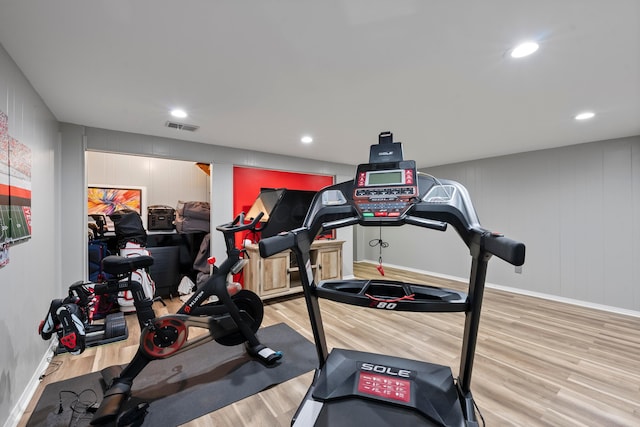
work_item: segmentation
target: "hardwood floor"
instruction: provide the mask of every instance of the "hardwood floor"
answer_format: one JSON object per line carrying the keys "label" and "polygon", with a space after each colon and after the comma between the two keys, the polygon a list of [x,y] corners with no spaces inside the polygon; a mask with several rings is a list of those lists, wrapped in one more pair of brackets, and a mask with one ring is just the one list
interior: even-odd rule
{"label": "hardwood floor", "polygon": [[[610,313],[491,289],[486,289],[473,374],[472,390],[487,426],[640,426],[640,318]],[[329,346],[375,352],[448,365],[457,376],[464,317],[461,313],[430,314],[373,310],[321,300],[323,318]],[[311,372],[188,423],[187,426],[288,426],[311,381]],[[139,330],[134,318],[129,317],[130,336],[128,340],[89,349],[79,356],[61,355],[54,358],[19,425],[24,426],[45,385],[53,382],[98,370],[110,365],[127,363],[135,352]],[[311,341],[312,335],[302,297],[266,304],[264,326],[285,322]],[[386,278],[429,284],[464,290],[467,285],[385,267]],[[364,278],[380,278],[374,265],[357,263],[354,267],[356,276]],[[169,312],[175,312],[177,302],[176,298],[170,302]],[[168,311],[156,303],[158,315]]]}

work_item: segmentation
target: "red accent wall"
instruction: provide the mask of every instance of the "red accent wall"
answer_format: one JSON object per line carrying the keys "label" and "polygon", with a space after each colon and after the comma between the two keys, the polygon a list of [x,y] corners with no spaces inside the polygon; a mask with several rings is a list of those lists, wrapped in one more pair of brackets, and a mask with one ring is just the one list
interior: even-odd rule
{"label": "red accent wall", "polygon": [[246,213],[252,205],[260,192],[260,188],[285,188],[295,190],[312,190],[316,191],[333,184],[334,180],[333,176],[299,173],[235,166],[233,172],[233,208],[234,216],[244,211]]}
{"label": "red accent wall", "polygon": [[[310,190],[317,191],[334,183],[333,176],[326,175],[308,174],[234,166],[233,175],[233,209],[234,215],[248,211],[258,196],[261,188],[285,188],[295,190]],[[238,232],[236,235],[236,243],[237,247],[241,247],[244,236],[240,236]],[[233,278],[243,284],[242,272]],[[252,240],[252,236],[245,236]]]}

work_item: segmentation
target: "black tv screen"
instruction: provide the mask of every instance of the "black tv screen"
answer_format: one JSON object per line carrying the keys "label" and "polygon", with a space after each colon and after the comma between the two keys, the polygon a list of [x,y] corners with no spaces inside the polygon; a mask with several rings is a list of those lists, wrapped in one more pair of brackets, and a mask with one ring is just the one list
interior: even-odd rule
{"label": "black tv screen", "polygon": [[284,231],[289,231],[300,227],[303,223],[316,191],[283,189],[263,188],[256,200],[245,216],[249,219],[255,218],[260,211],[265,214],[261,220],[264,224],[261,233],[261,238],[269,237]]}
{"label": "black tv screen", "polygon": [[268,222],[271,213],[275,207],[285,190],[285,189],[262,188],[258,196],[249,210],[246,214],[246,218],[249,220],[253,220],[260,212],[264,213],[260,221],[263,223]]}

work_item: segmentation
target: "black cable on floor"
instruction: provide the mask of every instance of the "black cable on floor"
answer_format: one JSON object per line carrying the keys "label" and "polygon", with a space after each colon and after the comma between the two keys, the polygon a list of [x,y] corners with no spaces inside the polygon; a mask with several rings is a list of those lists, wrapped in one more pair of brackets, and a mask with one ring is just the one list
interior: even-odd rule
{"label": "black cable on floor", "polygon": [[[78,393],[71,390],[61,390],[59,393],[59,405],[57,413],[61,414],[65,409],[63,405],[63,394],[70,394],[74,396],[74,398],[69,405],[69,407],[75,415],[84,415],[95,412],[95,409],[98,402],[98,397],[96,392],[92,389],[86,389]],[[92,395],[90,399],[84,398],[82,396],[88,393]]]}
{"label": "black cable on floor", "polygon": [[59,370],[63,363],[62,361],[52,361],[53,357],[49,357],[47,361],[48,362],[48,366],[39,378],[39,381],[41,381],[46,377],[54,373]]}
{"label": "black cable on floor", "polygon": [[475,400],[473,400],[473,404],[477,413],[479,417],[482,422],[482,426],[485,427],[486,425],[484,418]]}

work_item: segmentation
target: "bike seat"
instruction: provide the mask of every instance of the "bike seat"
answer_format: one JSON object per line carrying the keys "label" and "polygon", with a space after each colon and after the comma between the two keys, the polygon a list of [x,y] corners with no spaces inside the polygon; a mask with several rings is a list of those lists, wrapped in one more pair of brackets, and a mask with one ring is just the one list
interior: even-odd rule
{"label": "bike seat", "polygon": [[139,269],[148,267],[152,265],[154,261],[153,257],[146,255],[127,257],[112,255],[105,257],[102,261],[102,267],[103,271],[110,274],[117,275],[133,272]]}

